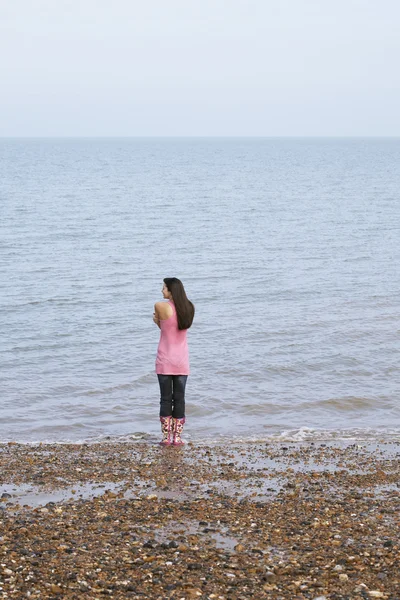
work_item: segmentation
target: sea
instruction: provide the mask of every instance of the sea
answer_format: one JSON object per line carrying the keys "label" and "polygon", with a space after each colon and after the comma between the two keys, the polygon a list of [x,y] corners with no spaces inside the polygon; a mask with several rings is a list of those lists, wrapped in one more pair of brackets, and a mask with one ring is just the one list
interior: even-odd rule
{"label": "sea", "polygon": [[154,303],[160,300],[163,277],[179,277],[196,308],[195,320],[188,334],[191,370],[187,385],[185,439],[192,442],[247,441],[295,441],[400,438],[400,138],[165,138],[25,139],[0,139],[0,442],[46,443],[159,440],[159,390],[154,365],[160,329],[152,321]]}

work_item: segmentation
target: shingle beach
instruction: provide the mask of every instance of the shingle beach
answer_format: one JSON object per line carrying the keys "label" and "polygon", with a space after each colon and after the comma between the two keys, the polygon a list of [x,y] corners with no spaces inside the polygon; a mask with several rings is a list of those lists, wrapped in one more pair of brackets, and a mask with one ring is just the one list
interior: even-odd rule
{"label": "shingle beach", "polygon": [[371,598],[400,600],[400,442],[272,443],[217,443],[164,448],[148,442],[107,442],[92,444],[0,444],[0,598],[61,599],[141,598],[168,599],[263,599],[361,600]]}

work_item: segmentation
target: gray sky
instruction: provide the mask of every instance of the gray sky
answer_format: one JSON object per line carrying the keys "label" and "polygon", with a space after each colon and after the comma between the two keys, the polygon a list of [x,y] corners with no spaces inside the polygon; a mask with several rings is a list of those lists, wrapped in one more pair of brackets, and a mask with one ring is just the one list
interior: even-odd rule
{"label": "gray sky", "polygon": [[211,136],[400,135],[400,0],[0,0],[0,136]]}

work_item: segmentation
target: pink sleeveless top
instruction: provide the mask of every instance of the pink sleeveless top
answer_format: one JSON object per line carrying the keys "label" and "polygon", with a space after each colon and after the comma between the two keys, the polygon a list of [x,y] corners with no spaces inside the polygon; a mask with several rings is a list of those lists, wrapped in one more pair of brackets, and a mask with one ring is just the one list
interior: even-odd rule
{"label": "pink sleeveless top", "polygon": [[171,318],[160,321],[161,334],[157,352],[156,363],[156,374],[175,375],[189,375],[189,357],[187,341],[187,330],[179,330],[178,325],[176,311],[173,301],[168,301],[173,311]]}

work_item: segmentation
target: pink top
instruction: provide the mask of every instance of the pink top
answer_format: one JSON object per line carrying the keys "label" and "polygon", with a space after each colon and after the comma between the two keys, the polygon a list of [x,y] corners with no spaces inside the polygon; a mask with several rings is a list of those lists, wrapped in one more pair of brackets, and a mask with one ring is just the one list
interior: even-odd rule
{"label": "pink top", "polygon": [[160,321],[161,334],[157,352],[156,363],[156,373],[168,375],[189,375],[189,357],[187,341],[187,330],[179,330],[178,325],[176,311],[173,301],[168,301],[173,311],[172,316],[167,319]]}

